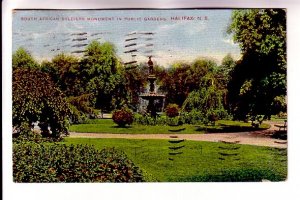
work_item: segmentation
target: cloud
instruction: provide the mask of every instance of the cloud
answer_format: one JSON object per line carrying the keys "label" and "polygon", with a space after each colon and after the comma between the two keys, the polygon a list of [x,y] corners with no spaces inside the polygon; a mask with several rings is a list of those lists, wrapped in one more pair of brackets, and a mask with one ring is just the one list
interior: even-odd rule
{"label": "cloud", "polygon": [[221,41],[227,44],[229,44],[233,46],[237,46],[238,44],[234,42],[232,38],[227,38],[229,39],[224,39]]}
{"label": "cloud", "polygon": [[203,22],[199,22],[201,23],[192,23],[185,27],[186,28],[185,31],[190,35],[194,35],[199,33],[205,30],[206,30],[207,26],[207,24]]}
{"label": "cloud", "polygon": [[168,32],[170,33],[174,31],[177,32],[182,32],[186,33],[190,35],[194,35],[199,33],[200,32],[201,32],[207,28],[207,23],[195,21],[191,22],[181,21],[179,22],[174,22],[170,24],[165,24],[158,27],[155,31],[157,33],[161,33]]}

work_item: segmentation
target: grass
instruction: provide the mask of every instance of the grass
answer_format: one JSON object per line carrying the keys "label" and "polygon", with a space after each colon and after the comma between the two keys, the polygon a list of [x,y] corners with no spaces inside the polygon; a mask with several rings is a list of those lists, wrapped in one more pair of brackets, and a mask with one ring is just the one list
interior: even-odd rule
{"label": "grass", "polygon": [[[158,133],[163,134],[172,133],[177,132],[175,133],[190,134],[196,134],[208,132],[241,132],[243,131],[258,130],[251,127],[251,123],[239,122],[240,121],[221,120],[217,121],[215,126],[193,125],[185,124],[181,126],[177,127],[167,126],[162,125],[152,126],[134,124],[130,126],[123,128],[119,127],[110,119],[95,119],[93,120],[88,120],[86,124],[81,124],[71,125],[69,131],[74,132],[102,133],[116,133],[123,134],[121,133],[136,134],[153,134]],[[266,124],[262,124],[262,126],[258,129],[265,129],[270,126]]]}
{"label": "grass", "polygon": [[288,119],[286,118],[288,117],[279,117],[275,115],[272,115],[271,117],[271,121],[278,122],[283,122]]}
{"label": "grass", "polygon": [[[107,147],[112,147],[124,151],[133,162],[142,169],[144,175],[147,181],[154,182],[186,182],[209,181],[213,180],[238,181],[240,180],[232,179],[231,175],[235,173],[235,176],[249,176],[249,180],[259,181],[262,179],[267,179],[273,181],[281,181],[286,179],[287,173],[287,153],[286,149],[280,149],[247,145],[241,145],[235,144],[228,147],[228,144],[207,142],[189,141],[185,141],[180,144],[185,146],[181,149],[177,151],[183,151],[183,154],[172,156],[169,155],[171,143],[166,140],[140,140],[118,139],[73,138],[65,138],[63,143],[70,144],[88,144],[100,149]],[[224,172],[231,171],[227,175],[227,179],[224,179]],[[174,158],[174,162],[169,160],[170,157]],[[232,150],[226,149],[231,148]],[[231,156],[233,154],[237,155]]]}

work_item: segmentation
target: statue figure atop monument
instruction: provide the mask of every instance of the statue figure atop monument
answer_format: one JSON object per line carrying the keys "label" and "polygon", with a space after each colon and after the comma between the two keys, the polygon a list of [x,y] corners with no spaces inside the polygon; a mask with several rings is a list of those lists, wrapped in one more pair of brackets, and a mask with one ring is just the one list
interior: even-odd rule
{"label": "statue figure atop monument", "polygon": [[148,67],[149,65],[149,74],[153,74],[153,63],[151,59],[152,56],[149,56]]}

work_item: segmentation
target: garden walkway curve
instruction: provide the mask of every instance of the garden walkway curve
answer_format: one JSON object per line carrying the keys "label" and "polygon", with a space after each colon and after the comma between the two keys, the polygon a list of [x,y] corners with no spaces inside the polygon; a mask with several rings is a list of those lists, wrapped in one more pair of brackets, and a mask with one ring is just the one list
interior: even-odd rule
{"label": "garden walkway curve", "polygon": [[270,135],[274,129],[274,124],[270,124],[272,128],[262,131],[241,132],[231,133],[217,133],[195,134],[122,134],[100,133],[79,133],[71,132],[69,137],[74,138],[113,138],[136,139],[170,139],[170,136],[176,136],[180,139],[184,139],[189,140],[198,141],[221,142],[219,141],[232,142],[237,142],[240,144],[244,144],[262,146],[281,148],[287,148],[287,140],[282,140],[271,138]]}

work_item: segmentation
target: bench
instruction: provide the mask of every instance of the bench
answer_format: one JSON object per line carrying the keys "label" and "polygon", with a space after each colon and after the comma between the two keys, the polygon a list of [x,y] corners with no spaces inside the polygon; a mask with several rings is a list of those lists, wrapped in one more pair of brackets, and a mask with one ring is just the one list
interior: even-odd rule
{"label": "bench", "polygon": [[287,120],[284,120],[284,124],[282,125],[277,124],[273,126],[280,128],[279,129],[280,132],[282,129],[285,131],[287,130]]}

